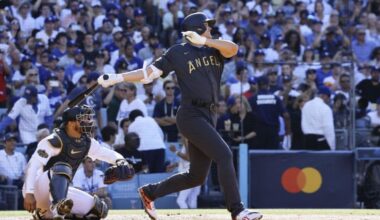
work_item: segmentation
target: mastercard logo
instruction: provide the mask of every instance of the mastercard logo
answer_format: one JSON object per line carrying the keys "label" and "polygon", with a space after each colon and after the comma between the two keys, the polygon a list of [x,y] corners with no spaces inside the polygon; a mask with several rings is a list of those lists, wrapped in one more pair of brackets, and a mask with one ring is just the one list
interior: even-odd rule
{"label": "mastercard logo", "polygon": [[283,187],[287,192],[292,193],[298,193],[302,192],[310,194],[310,193],[314,193],[318,191],[322,185],[322,177],[319,171],[316,169],[312,167],[306,167],[302,169],[301,169],[297,167],[291,167],[284,171],[281,178],[281,183]]}

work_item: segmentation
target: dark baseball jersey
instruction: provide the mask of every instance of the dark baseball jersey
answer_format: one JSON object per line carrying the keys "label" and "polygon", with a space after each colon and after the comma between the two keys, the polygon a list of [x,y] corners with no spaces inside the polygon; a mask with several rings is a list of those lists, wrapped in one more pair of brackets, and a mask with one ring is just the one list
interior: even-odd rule
{"label": "dark baseball jersey", "polygon": [[163,71],[162,78],[166,77],[170,72],[175,71],[181,91],[182,96],[182,100],[202,100],[210,102],[216,102],[219,95],[221,75],[224,67],[224,58],[217,49],[206,47],[199,47],[193,46],[187,43],[174,45],[161,57],[153,63],[154,66]]}
{"label": "dark baseball jersey", "polygon": [[252,108],[252,112],[254,115],[256,124],[263,125],[272,126],[277,128],[279,125],[279,116],[283,115],[285,111],[285,109],[282,102],[279,98],[279,97],[272,94],[266,91],[261,90],[257,95],[256,95],[252,97],[249,101],[250,104]]}
{"label": "dark baseball jersey", "polygon": [[69,137],[64,129],[55,129],[54,134],[51,139],[48,140],[51,145],[56,148],[61,148],[61,152],[57,155],[53,157],[52,156],[44,167],[44,171],[49,170],[57,162],[64,162],[68,163],[72,167],[73,175],[74,176],[77,169],[83,160],[87,155],[90,148],[91,142],[90,138],[83,135],[82,134],[81,138],[75,139]]}

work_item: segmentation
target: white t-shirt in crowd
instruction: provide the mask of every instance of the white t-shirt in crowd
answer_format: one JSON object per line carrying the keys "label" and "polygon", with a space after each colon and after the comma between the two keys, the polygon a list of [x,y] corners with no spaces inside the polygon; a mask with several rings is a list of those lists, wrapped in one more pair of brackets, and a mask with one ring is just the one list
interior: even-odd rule
{"label": "white t-shirt in crowd", "polygon": [[129,113],[134,110],[137,109],[143,112],[144,116],[146,116],[148,115],[147,110],[147,108],[143,101],[137,98],[134,99],[134,100],[129,103],[128,102],[126,99],[123,100],[120,105],[119,110],[117,115],[116,120],[120,122],[122,119],[127,118],[129,117]]}
{"label": "white t-shirt in crowd", "polygon": [[164,142],[164,136],[163,132],[157,123],[154,119],[148,116],[144,117],[138,116],[129,126],[128,131],[137,133],[140,138],[140,145],[138,150],[141,151],[152,150],[161,149],[165,149],[166,147],[165,143]]}
{"label": "white t-shirt in crowd", "polygon": [[378,111],[372,111],[367,114],[370,119],[371,125],[371,127],[375,127],[380,126],[380,115],[376,112]]}
{"label": "white t-shirt in crowd", "polygon": [[104,177],[104,173],[98,169],[94,169],[93,174],[91,177],[87,177],[85,174],[83,167],[78,169],[73,179],[73,185],[74,187],[82,189],[84,191],[89,193],[93,193],[97,192],[99,188],[103,188],[107,186],[103,183]]}
{"label": "white t-shirt in crowd", "polygon": [[13,155],[10,155],[6,154],[5,150],[0,150],[0,175],[6,176],[10,179],[20,179],[23,175],[26,163],[26,160],[23,154],[20,153],[15,151]]}

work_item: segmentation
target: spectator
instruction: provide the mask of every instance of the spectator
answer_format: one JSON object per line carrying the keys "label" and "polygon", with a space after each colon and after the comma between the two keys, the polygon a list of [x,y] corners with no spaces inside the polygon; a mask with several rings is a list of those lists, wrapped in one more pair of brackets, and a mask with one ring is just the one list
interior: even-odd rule
{"label": "spectator", "polygon": [[380,98],[378,98],[376,104],[376,110],[374,111],[369,112],[367,115],[370,119],[372,129],[373,128],[375,128],[380,126]]}
{"label": "spectator", "polygon": [[114,150],[113,145],[114,144],[117,132],[117,130],[112,126],[108,126],[110,125],[103,127],[101,130],[102,139],[103,141],[101,143],[102,146],[112,150]]}
{"label": "spectator", "polygon": [[356,37],[352,42],[352,49],[358,61],[362,62],[366,62],[369,61],[371,53],[376,46],[374,42],[366,38],[366,29],[363,27],[358,27],[356,33]]}
{"label": "spectator", "polygon": [[12,133],[9,133],[4,136],[5,146],[4,150],[0,150],[0,181],[6,179],[6,185],[16,185],[20,190],[22,186],[24,178],[24,170],[26,165],[26,161],[24,155],[19,152],[15,151],[17,139]]}
{"label": "spectator", "polygon": [[40,141],[44,138],[48,136],[49,136],[50,133],[48,125],[44,124],[40,124],[37,129],[37,133],[36,135],[37,141],[31,143],[27,145],[26,152],[25,150],[26,161],[29,161],[31,157],[35,151],[39,142]]}
{"label": "spectator", "polygon": [[104,18],[102,27],[97,31],[99,32],[95,35],[95,39],[100,42],[101,42],[101,47],[104,48],[108,45],[112,43],[113,39],[113,29],[115,28],[112,20],[108,19],[109,18]]}
{"label": "spectator", "polygon": [[14,13],[13,16],[19,20],[21,31],[25,32],[28,35],[30,35],[33,29],[37,28],[36,27],[35,19],[31,16],[31,3],[28,1],[24,1],[20,3],[17,13]]}
{"label": "spectator", "polygon": [[256,145],[258,149],[279,149],[279,117],[282,116],[285,120],[286,130],[286,134],[290,134],[290,127],[289,114],[285,110],[282,102],[278,97],[274,95],[269,92],[269,82],[267,76],[263,76],[258,79],[258,93],[249,100],[252,110],[256,131]]}
{"label": "spectator", "polygon": [[26,71],[24,84],[22,86],[20,89],[20,94],[24,94],[24,93],[26,86],[31,85],[35,86],[37,89],[38,93],[44,93],[46,90],[45,86],[41,84],[38,76],[38,70],[35,68],[33,67]]}
{"label": "spectator", "polygon": [[151,31],[149,27],[148,26],[144,26],[141,30],[141,37],[142,39],[138,42],[135,43],[134,47],[135,53],[137,53],[138,54],[140,50],[146,47],[149,43],[149,38],[151,34]]}
{"label": "spectator", "polygon": [[334,126],[333,113],[331,109],[328,104],[330,100],[331,93],[329,89],[325,87],[321,87],[318,92],[318,96],[311,100],[305,103],[304,107],[302,109],[302,130],[305,135],[305,143],[307,143],[304,147],[310,150],[336,150],[335,141],[335,135]]}
{"label": "spectator", "polygon": [[86,33],[84,34],[83,43],[83,53],[85,60],[93,60],[96,55],[96,50],[94,42],[94,38],[92,34],[90,33]]}
{"label": "spectator", "polygon": [[172,142],[177,142],[178,138],[178,130],[176,124],[176,116],[179,106],[178,100],[174,97],[175,86],[174,82],[170,80],[166,80],[163,85],[165,92],[165,97],[161,101],[156,104],[154,108],[153,117],[158,124],[161,128],[164,133],[165,141]]}
{"label": "spectator", "polygon": [[[144,161],[146,161],[150,173],[156,173],[165,172],[165,149],[164,136],[162,130],[154,119],[148,116],[144,116],[143,112],[137,109],[130,112],[129,118],[131,122],[128,128],[129,132],[135,132],[140,138],[140,144],[139,151],[142,153]],[[149,127],[151,129],[145,129]]]}
{"label": "spectator", "polygon": [[[65,87],[63,83],[65,82],[59,78],[55,76],[51,76],[46,82],[46,88],[47,86],[46,93],[46,94],[49,99],[49,103],[51,108],[52,108],[53,112],[55,112],[63,102],[65,97],[66,97],[66,89],[68,90],[72,87],[67,86]],[[59,71],[62,75],[64,71],[65,70],[61,69]]]}
{"label": "spectator", "polygon": [[[138,57],[139,57],[143,60],[145,60],[153,57],[154,56],[153,51],[158,47],[160,42],[159,41],[158,34],[156,33],[150,33],[148,40],[146,43],[147,46],[142,47],[138,52]],[[160,57],[158,56],[157,56],[155,57]]]}
{"label": "spectator", "polygon": [[115,142],[113,148],[117,151],[124,147],[125,143],[125,136],[128,132],[128,127],[129,129],[130,122],[128,118],[125,118],[121,120],[119,124],[119,128],[118,132],[116,136]]}
{"label": "spectator", "polygon": [[38,94],[36,87],[30,85],[25,88],[24,97],[20,98],[14,105],[8,115],[1,120],[0,125],[0,132],[5,130],[6,127],[19,117],[19,124],[18,126],[22,144],[28,144],[36,141],[37,128],[39,124],[44,123],[48,124],[48,126],[52,126],[53,119],[52,112],[50,107],[48,98],[42,94]]}
{"label": "spectator", "polygon": [[103,182],[104,177],[104,173],[101,171],[95,168],[95,163],[90,157],[86,157],[83,161],[83,167],[79,168],[75,174],[75,175],[72,182],[74,187],[84,191],[92,195],[95,195],[106,202],[107,205],[110,209],[112,206],[112,202],[108,194],[107,187]]}
{"label": "spectator", "polygon": [[344,73],[340,75],[339,80],[339,89],[335,91],[335,94],[343,94],[348,102],[350,99],[351,84],[351,80],[350,76],[346,73]]}
{"label": "spectator", "polygon": [[332,68],[331,71],[332,75],[328,77],[324,78],[323,82],[323,86],[328,87],[330,90],[335,92],[339,87],[339,81],[340,77],[343,73],[343,71],[342,67],[340,63],[333,63],[331,64]]}
{"label": "spectator", "polygon": [[56,48],[53,48],[51,53],[57,57],[60,58],[67,54],[68,39],[67,34],[63,32],[57,34],[54,40],[57,46]]}
{"label": "spectator", "polygon": [[371,60],[369,64],[372,66],[374,66],[376,68],[380,68],[380,47],[376,47],[376,49],[375,47],[371,54],[370,59]]}
{"label": "spectator", "polygon": [[320,54],[320,62],[322,67],[321,68],[316,70],[317,77],[316,81],[318,89],[319,88],[323,86],[323,83],[324,79],[330,76],[332,76],[331,67],[331,57],[329,53],[330,52],[325,51]]}
{"label": "spectator", "polygon": [[47,18],[53,15],[50,5],[47,3],[41,3],[40,5],[36,2],[34,6],[33,5],[33,10],[35,10],[37,4],[38,5],[39,5],[38,12],[39,16],[35,19],[36,30],[37,28],[39,30],[44,28],[44,24],[46,19]]}
{"label": "spectator", "polygon": [[304,47],[301,42],[301,37],[299,33],[295,30],[291,30],[286,33],[285,32],[284,40],[287,45],[287,48],[293,52],[296,56],[298,61],[299,60],[302,60],[302,58],[304,51]]}
{"label": "spectator", "polygon": [[7,88],[6,90],[7,85],[6,78],[11,74],[10,70],[11,71],[6,61],[5,52],[6,51],[0,50],[0,108],[5,108],[7,104],[8,99],[7,96]]}
{"label": "spectator", "polygon": [[379,97],[376,103],[376,110],[374,111],[372,111],[367,114],[370,119],[370,125],[372,129],[372,135],[376,137],[377,137],[378,140],[376,144],[378,146],[380,146],[380,99]]}
{"label": "spectator", "polygon": [[248,78],[248,82],[250,86],[249,85],[249,90],[248,90],[243,94],[248,100],[257,93],[257,81],[255,77],[251,76]]}
{"label": "spectator", "polygon": [[112,35],[113,39],[110,44],[106,45],[104,48],[110,53],[111,53],[121,48],[122,48],[125,43],[125,37],[123,37],[123,29],[120,27],[114,27],[112,31]]}
{"label": "spectator", "polygon": [[232,138],[233,140],[232,145],[237,146],[241,143],[247,143],[249,148],[250,149],[254,149],[258,146],[255,145],[256,130],[255,125],[255,119],[251,111],[251,107],[247,100],[244,96],[232,95],[227,101],[228,106],[230,106],[230,117],[232,128],[229,130],[232,130]]}
{"label": "spectator", "polygon": [[91,59],[86,59],[88,60],[85,60],[82,71],[76,71],[72,78],[72,82],[75,84],[77,84],[79,80],[82,76],[87,76],[91,73],[95,71],[96,71],[96,65],[95,61]]}
{"label": "spectator", "polygon": [[107,58],[109,58],[109,56],[108,51],[104,50],[97,50],[95,58],[96,71],[101,74],[110,73],[115,73],[115,70],[111,65],[107,64]]}
{"label": "spectator", "polygon": [[[176,202],[181,209],[196,209],[197,207],[197,199],[199,194],[200,194],[201,187],[200,185],[193,188],[187,189],[179,192]],[[179,157],[178,167],[178,171],[179,173],[183,172],[187,172],[190,168],[189,157],[188,142],[182,135],[181,138],[182,146],[180,150],[176,150],[178,149],[173,145],[170,146],[170,151],[171,151],[176,155]]]}
{"label": "spectator", "polygon": [[[82,66],[84,59],[83,52],[81,49],[77,48],[76,48],[73,53],[74,57],[74,63],[70,65],[67,66],[65,70],[65,78],[66,76],[69,80],[73,81],[73,76],[78,72],[83,71],[83,64]],[[74,44],[73,47],[75,47]]]}
{"label": "spectator", "polygon": [[288,110],[290,118],[292,131],[291,149],[294,150],[304,149],[305,142],[304,137],[304,136],[301,125],[301,110],[306,102],[308,101],[308,97],[305,95],[301,95],[296,98],[296,99],[291,106],[288,107]]}
{"label": "spectator", "polygon": [[348,101],[346,97],[342,94],[336,94],[333,99],[333,108],[334,128],[337,129],[343,129],[347,128],[350,124],[350,111],[347,104],[348,104]]}
{"label": "spectator", "polygon": [[237,94],[239,95],[248,91],[250,87],[248,81],[248,71],[247,67],[243,66],[239,66],[236,70],[236,76],[237,82],[235,83],[230,84],[229,89],[229,95],[233,95]]}
{"label": "spectator", "polygon": [[117,127],[117,123],[116,119],[119,109],[121,103],[126,97],[126,93],[127,91],[126,86],[124,83],[120,83],[111,88],[109,92],[103,102],[107,107],[107,119],[108,123],[114,123]]}
{"label": "spectator", "polygon": [[125,118],[128,118],[131,111],[137,109],[144,113],[142,115],[147,116],[148,115],[147,108],[145,104],[141,100],[136,98],[136,88],[135,84],[131,83],[126,83],[126,98],[121,102],[118,113],[116,119],[118,121],[120,121]]}
{"label": "spectator", "polygon": [[124,47],[125,52],[124,53],[124,57],[126,60],[128,64],[127,69],[128,71],[135,70],[143,67],[143,61],[138,57],[134,55],[134,51],[133,44],[129,42],[127,42]]}
{"label": "spectator", "polygon": [[58,33],[55,29],[54,31],[54,17],[52,16],[50,16],[45,19],[44,29],[43,29],[36,34],[36,39],[39,39],[47,45],[49,42],[49,40],[54,40],[56,37]]}
{"label": "spectator", "polygon": [[380,96],[380,68],[374,68],[374,66],[371,70],[371,78],[369,79],[364,79],[356,86],[356,90],[359,96],[368,100],[372,103],[375,103],[376,101]]}
{"label": "spectator", "polygon": [[106,17],[104,14],[101,2],[98,0],[93,0],[95,1],[91,1],[91,5],[93,13],[93,22],[92,24],[96,32],[99,28],[101,28],[103,21]]}
{"label": "spectator", "polygon": [[125,134],[124,141],[125,142],[123,147],[117,149],[116,151],[119,153],[133,166],[136,173],[144,173],[148,172],[148,168],[146,164],[146,161],[144,160],[142,152],[139,151],[140,142],[140,138],[139,137],[135,132],[132,132]]}

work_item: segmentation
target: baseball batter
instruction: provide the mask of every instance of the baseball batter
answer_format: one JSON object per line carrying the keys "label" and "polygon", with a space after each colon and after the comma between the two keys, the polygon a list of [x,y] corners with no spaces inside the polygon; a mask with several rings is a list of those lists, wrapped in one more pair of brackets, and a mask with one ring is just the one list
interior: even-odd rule
{"label": "baseball batter", "polygon": [[40,141],[35,152],[27,165],[25,181],[23,188],[24,202],[24,208],[30,212],[33,212],[34,219],[44,219],[63,220],[66,215],[74,215],[80,218],[87,217],[91,217],[91,219],[98,219],[107,217],[108,208],[106,204],[98,198],[78,189],[68,186],[78,167],[86,156],[113,164],[120,160],[125,159],[118,153],[101,146],[91,135],[94,124],[94,110],[90,107],[85,105],[83,106],[76,106],[63,112],[63,123],[60,129],[56,129],[54,133]]}
{"label": "baseball batter", "polygon": [[262,214],[245,209],[241,201],[238,189],[235,171],[233,165],[231,150],[215,130],[216,118],[216,104],[218,100],[221,76],[224,67],[223,60],[236,55],[238,48],[236,44],[230,41],[212,39],[210,34],[211,26],[215,24],[215,19],[209,19],[202,13],[193,13],[186,17],[182,24],[183,34],[188,42],[172,46],[167,52],[146,68],[119,74],[108,74],[108,79],[99,76],[98,81],[104,88],[123,81],[148,83],[159,77],[165,77],[173,70],[177,76],[182,95],[181,105],[177,114],[177,125],[180,131],[189,141],[190,168],[188,172],[180,173],[158,183],[144,186],[139,190],[146,212],[151,219],[158,219],[153,200],[174,192],[180,191],[203,184],[208,174],[212,160],[216,161],[218,168],[219,180],[224,192],[227,209],[231,212],[232,220],[257,220],[262,218]]}

